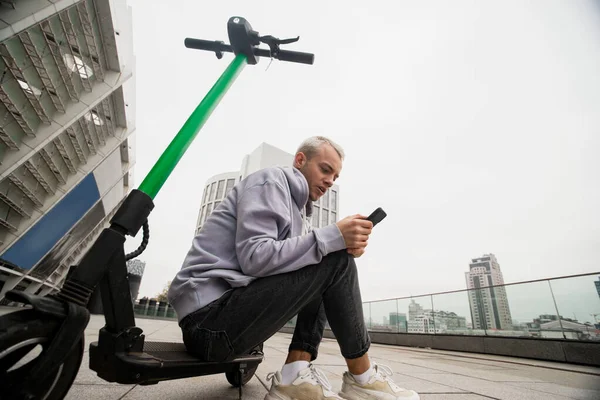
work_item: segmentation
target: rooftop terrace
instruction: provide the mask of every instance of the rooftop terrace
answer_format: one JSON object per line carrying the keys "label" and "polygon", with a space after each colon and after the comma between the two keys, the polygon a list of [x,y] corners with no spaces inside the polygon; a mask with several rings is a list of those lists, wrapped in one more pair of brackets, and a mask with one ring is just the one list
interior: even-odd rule
{"label": "rooftop terrace", "polygon": [[[507,400],[524,399],[531,400],[600,399],[600,368],[517,358],[373,344],[370,354],[375,361],[390,366],[394,371],[394,379],[399,385],[417,390],[423,400],[445,399],[456,400],[499,399]],[[111,384],[100,379],[88,367],[88,355],[86,351],[80,371],[68,396],[68,400],[94,400],[98,399],[131,400],[136,399],[151,400],[175,399],[179,400],[204,399],[237,399],[237,390],[228,384],[224,375],[215,375],[163,382],[149,386]],[[266,374],[280,368],[285,359],[291,334],[278,333],[265,343],[265,357],[254,378],[244,387],[244,399],[263,399],[270,382],[266,381]],[[339,390],[345,365],[334,340],[324,338],[316,364],[324,370],[334,389]],[[181,333],[175,321],[137,318],[136,322],[144,331],[148,340],[161,341],[181,341]],[[104,324],[103,316],[93,315],[85,332],[86,346],[97,339],[98,331]]]}

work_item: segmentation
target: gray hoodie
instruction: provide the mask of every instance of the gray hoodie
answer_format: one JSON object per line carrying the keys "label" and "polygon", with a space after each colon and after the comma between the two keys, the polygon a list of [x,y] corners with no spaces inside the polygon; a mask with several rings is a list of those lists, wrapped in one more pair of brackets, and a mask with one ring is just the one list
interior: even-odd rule
{"label": "gray hoodie", "polygon": [[325,255],[346,248],[343,237],[336,224],[316,229],[305,234],[304,226],[312,212],[312,204],[309,200],[308,182],[298,169],[291,167],[273,167],[264,169],[250,175],[235,186],[207,219],[199,233],[194,239],[181,269],[172,281],[168,294],[168,300],[175,310],[179,320],[219,298],[227,291],[233,288],[246,286],[257,278],[294,271],[309,265],[319,263]]}

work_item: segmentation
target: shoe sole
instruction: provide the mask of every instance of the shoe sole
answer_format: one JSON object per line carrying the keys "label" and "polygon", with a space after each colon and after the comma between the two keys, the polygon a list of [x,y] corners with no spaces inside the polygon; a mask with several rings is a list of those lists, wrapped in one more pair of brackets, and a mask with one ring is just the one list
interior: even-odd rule
{"label": "shoe sole", "polygon": [[[347,394],[340,391],[338,395],[344,399],[349,400],[364,400],[375,399],[377,398],[373,395],[366,393],[365,392],[364,396],[359,397],[355,394]],[[404,398],[398,398],[392,395],[388,394],[388,398],[392,399],[413,400],[420,400],[420,397],[417,393],[416,397]]]}
{"label": "shoe sole", "polygon": [[[282,397],[278,395],[272,395],[271,393],[267,393],[267,394],[264,399],[265,400],[295,400],[295,398],[293,399],[287,396],[286,397]],[[343,398],[342,399],[346,400],[346,398],[342,396],[339,396]]]}
{"label": "shoe sole", "polygon": [[268,392],[264,399],[265,400],[293,400],[286,396],[286,397],[275,396]]}

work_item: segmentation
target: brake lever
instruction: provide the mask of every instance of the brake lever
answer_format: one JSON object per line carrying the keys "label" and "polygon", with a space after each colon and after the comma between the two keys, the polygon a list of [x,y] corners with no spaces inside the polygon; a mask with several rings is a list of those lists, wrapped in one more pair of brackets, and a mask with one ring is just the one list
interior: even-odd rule
{"label": "brake lever", "polygon": [[293,43],[299,41],[299,36],[295,37],[297,38],[281,39],[279,40],[279,44],[288,44]]}
{"label": "brake lever", "polygon": [[266,35],[259,38],[260,41],[266,44],[272,43],[279,44],[288,44],[296,42],[299,40],[299,36],[295,38],[284,39],[280,39],[275,37],[271,35]]}
{"label": "brake lever", "polygon": [[272,56],[279,54],[280,49],[279,45],[293,43],[299,41],[299,36],[295,38],[284,39],[280,39],[275,37],[271,35],[266,35],[259,38],[260,42],[264,43],[268,45]]}

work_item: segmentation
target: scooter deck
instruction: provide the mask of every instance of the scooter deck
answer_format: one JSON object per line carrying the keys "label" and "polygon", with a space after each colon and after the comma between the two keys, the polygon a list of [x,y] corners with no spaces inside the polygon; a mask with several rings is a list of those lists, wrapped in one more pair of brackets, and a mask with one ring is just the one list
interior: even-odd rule
{"label": "scooter deck", "polygon": [[98,342],[92,342],[90,346],[90,369],[96,371],[99,377],[109,382],[115,382],[123,384],[154,384],[160,381],[231,372],[237,372],[241,370],[247,370],[260,364],[263,359],[263,355],[248,355],[225,362],[202,362],[187,352],[183,343],[161,342],[145,342],[143,352],[117,352],[110,354],[105,354],[98,348]]}

